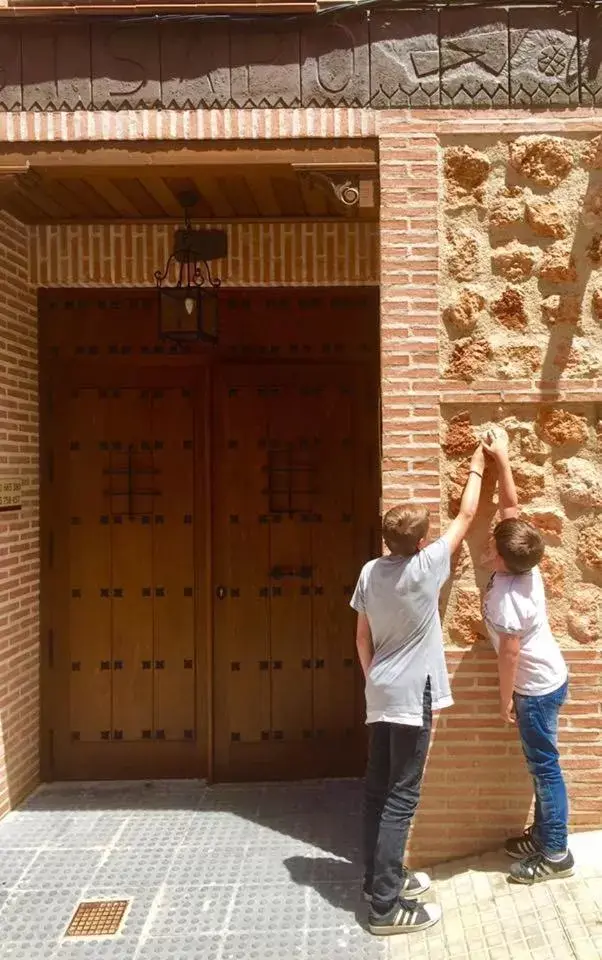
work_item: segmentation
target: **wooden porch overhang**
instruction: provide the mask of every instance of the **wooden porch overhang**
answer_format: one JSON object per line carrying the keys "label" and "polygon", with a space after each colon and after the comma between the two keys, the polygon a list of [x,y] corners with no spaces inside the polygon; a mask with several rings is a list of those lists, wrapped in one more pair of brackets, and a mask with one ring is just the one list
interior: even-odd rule
{"label": "wooden porch overhang", "polygon": [[238,143],[213,141],[209,144],[150,144],[140,143],[70,146],[56,145],[7,147],[0,161],[0,207],[26,223],[180,222],[183,209],[177,197],[184,192],[194,190],[200,199],[192,212],[193,218],[206,221],[305,220],[375,220],[378,216],[378,161],[376,141],[347,141],[315,141],[243,142]]}

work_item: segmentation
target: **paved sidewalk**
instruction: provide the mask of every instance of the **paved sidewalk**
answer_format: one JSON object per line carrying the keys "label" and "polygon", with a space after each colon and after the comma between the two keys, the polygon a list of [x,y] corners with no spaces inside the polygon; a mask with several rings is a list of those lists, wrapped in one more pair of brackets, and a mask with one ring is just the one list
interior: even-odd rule
{"label": "paved sidewalk", "polygon": [[[360,900],[359,865],[361,786],[356,780],[319,783],[208,788],[200,782],[53,786],[41,790],[0,824],[0,960],[326,960],[553,960],[601,960],[602,948],[602,833],[577,836],[572,845],[580,865],[577,877],[531,888],[508,885],[505,876],[506,859],[498,853],[435,868],[433,896],[444,906],[444,923],[424,933],[381,940],[364,933],[365,909]],[[89,940],[64,938],[65,930],[81,900],[127,900],[130,904],[120,931],[111,938]]]}

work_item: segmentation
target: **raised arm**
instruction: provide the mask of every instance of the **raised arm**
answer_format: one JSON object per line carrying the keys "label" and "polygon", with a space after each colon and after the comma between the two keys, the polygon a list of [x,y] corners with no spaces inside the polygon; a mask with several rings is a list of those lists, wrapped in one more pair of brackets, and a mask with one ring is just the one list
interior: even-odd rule
{"label": "raised arm", "polygon": [[451,555],[457,550],[465,536],[476,514],[480,497],[485,461],[482,446],[480,442],[471,459],[469,476],[462,497],[458,514],[444,533],[443,538],[447,541]]}
{"label": "raised arm", "polygon": [[518,517],[519,512],[519,502],[509,457],[509,442],[508,435],[503,428],[496,426],[490,430],[486,439],[483,443],[485,451],[492,457],[496,464],[498,473],[499,495],[499,512],[501,520]]}

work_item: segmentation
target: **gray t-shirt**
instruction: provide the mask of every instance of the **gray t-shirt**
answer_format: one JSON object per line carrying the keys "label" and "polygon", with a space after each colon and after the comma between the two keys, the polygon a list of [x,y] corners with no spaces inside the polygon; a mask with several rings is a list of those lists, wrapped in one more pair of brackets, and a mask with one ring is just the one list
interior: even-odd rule
{"label": "gray t-shirt", "polygon": [[384,722],[421,726],[423,722],[423,698],[426,682],[430,677],[433,709],[440,709],[453,704],[444,652],[438,602],[441,588],[450,575],[450,550],[446,540],[441,538],[409,557],[387,556],[368,562],[363,568],[350,604],[356,612],[366,614],[370,625],[374,647],[374,655],[366,682],[367,723]]}

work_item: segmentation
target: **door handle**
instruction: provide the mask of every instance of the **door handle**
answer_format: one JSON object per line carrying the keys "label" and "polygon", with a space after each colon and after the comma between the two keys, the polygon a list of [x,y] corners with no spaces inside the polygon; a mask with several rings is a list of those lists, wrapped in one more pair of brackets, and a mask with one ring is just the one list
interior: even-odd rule
{"label": "door handle", "polygon": [[216,589],[216,595],[219,600],[223,600],[226,596],[227,594],[227,590],[225,586],[219,585]]}

